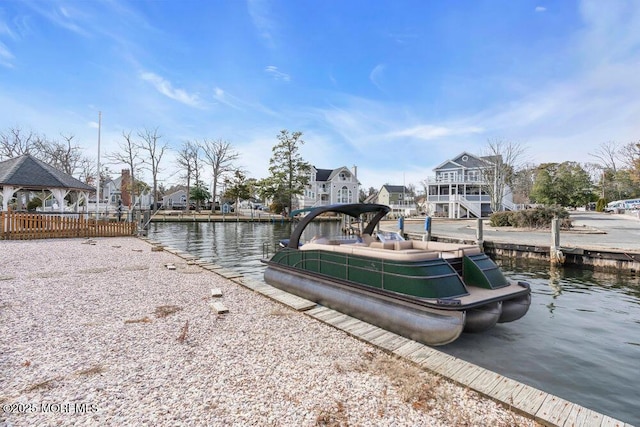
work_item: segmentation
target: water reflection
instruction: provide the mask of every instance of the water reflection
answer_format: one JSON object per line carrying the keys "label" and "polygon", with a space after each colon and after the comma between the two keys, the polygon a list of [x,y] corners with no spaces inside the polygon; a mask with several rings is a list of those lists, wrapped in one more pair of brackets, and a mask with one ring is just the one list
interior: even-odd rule
{"label": "water reflection", "polygon": [[[497,260],[506,275],[515,280],[529,281],[532,288],[532,305],[526,316],[516,322],[499,325],[483,334],[464,334],[455,342],[439,349],[450,354],[634,425],[640,425],[640,412],[637,405],[640,400],[640,371],[637,367],[640,357],[640,277],[621,274],[598,272],[582,269],[559,268],[551,269],[545,265],[528,263],[524,260],[504,260]],[[261,263],[263,244],[273,252],[279,240],[290,236],[289,223],[230,223],[152,223],[149,237],[221,265],[239,270],[246,276],[262,278],[264,267]],[[337,234],[338,224],[323,223],[303,236],[303,240],[308,240],[315,234]]]}

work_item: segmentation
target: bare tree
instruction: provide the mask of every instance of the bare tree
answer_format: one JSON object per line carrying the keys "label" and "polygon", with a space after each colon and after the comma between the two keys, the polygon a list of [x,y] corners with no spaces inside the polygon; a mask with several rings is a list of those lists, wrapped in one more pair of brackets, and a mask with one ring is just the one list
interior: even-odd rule
{"label": "bare tree", "polygon": [[210,140],[204,139],[200,145],[205,155],[204,162],[211,167],[213,180],[211,211],[215,211],[215,202],[218,182],[224,174],[235,171],[234,162],[239,158],[239,154],[235,151],[230,143],[221,139],[215,140]]}
{"label": "bare tree", "polygon": [[640,141],[634,141],[636,142],[631,142],[623,146],[620,151],[620,158],[629,169],[631,175],[636,183],[640,183]]}
{"label": "bare tree", "polygon": [[640,141],[637,141],[628,143],[621,147],[618,153],[619,154],[619,158],[628,168],[632,169],[637,168],[640,161]]}
{"label": "bare tree", "polygon": [[80,171],[78,176],[81,181],[89,185],[94,185],[95,181],[96,169],[96,164],[95,160],[90,159],[86,157],[80,160],[79,167]]}
{"label": "bare tree", "polygon": [[141,150],[145,152],[146,156],[142,162],[145,168],[151,172],[153,183],[153,211],[157,210],[157,203],[158,175],[160,171],[160,163],[165,152],[168,148],[168,144],[158,144],[161,137],[158,133],[158,129],[156,128],[152,130],[146,128],[142,131],[138,131],[138,135],[142,140],[136,145]]}
{"label": "bare tree", "polygon": [[515,173],[520,169],[522,158],[526,150],[525,146],[518,142],[508,141],[500,139],[488,140],[484,155],[482,159],[487,162],[487,167],[483,169],[483,190],[490,196],[491,208],[494,212],[501,210],[505,193],[513,187]]}
{"label": "bare tree", "polygon": [[609,142],[604,142],[599,145],[595,153],[589,153],[589,155],[597,159],[603,170],[604,169],[608,169],[612,171],[614,176],[618,169],[617,166],[617,161],[620,156],[620,148],[617,143],[612,141],[607,141]]}
{"label": "bare tree", "polygon": [[[136,144],[131,135],[131,131],[127,132],[123,131],[122,134],[124,141],[119,143],[119,151],[105,154],[105,157],[114,163],[119,164],[124,164],[129,168],[131,181],[129,184],[130,188],[126,189],[131,192],[131,196],[132,204],[135,204],[138,187],[136,178],[143,162],[140,158],[140,146]],[[124,191],[125,189],[120,189]]]}
{"label": "bare tree", "polygon": [[49,141],[44,138],[38,138],[35,144],[39,153],[39,158],[59,170],[69,175],[74,175],[79,167],[83,157],[80,146],[72,144],[75,135],[67,135],[61,134],[65,142]]}
{"label": "bare tree", "polygon": [[18,127],[14,127],[0,133],[0,160],[13,158],[25,154],[30,154],[39,157],[38,149],[42,138],[32,131],[24,131]]}
{"label": "bare tree", "polygon": [[190,141],[185,141],[178,153],[177,162],[183,171],[184,169],[184,174],[180,177],[186,179],[186,204],[187,210],[190,205],[190,200],[191,180],[194,176],[195,163],[198,156],[199,149],[198,145]]}

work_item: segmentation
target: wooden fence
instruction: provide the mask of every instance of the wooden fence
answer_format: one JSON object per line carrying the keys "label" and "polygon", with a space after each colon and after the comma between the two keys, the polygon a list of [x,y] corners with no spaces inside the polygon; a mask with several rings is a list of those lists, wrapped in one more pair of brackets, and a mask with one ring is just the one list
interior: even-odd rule
{"label": "wooden fence", "polygon": [[60,215],[43,214],[7,211],[9,212],[0,212],[0,240],[15,240],[82,237],[103,237],[130,236],[135,234],[137,230],[137,224],[133,222],[110,222],[106,220],[95,221],[91,218],[87,219],[84,215],[80,214],[75,217]]}

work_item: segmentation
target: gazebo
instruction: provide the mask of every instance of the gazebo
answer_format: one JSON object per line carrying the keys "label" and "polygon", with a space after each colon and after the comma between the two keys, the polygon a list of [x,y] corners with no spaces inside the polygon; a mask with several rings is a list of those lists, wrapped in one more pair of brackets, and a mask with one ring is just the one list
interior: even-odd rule
{"label": "gazebo", "polygon": [[[76,213],[80,203],[83,199],[87,202],[89,193],[95,192],[96,189],[28,154],[23,155],[0,162],[0,197],[2,201],[2,210],[7,211],[9,204],[15,193],[20,191],[29,192],[38,192],[43,193],[48,192],[55,198],[61,213],[65,211],[65,197],[70,193],[77,193],[76,204]],[[44,200],[50,196],[48,195],[42,198]]]}

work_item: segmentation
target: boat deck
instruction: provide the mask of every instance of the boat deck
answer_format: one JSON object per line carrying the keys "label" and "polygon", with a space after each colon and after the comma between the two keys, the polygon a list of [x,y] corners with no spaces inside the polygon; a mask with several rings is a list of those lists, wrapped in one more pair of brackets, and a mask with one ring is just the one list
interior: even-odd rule
{"label": "boat deck", "polygon": [[316,250],[336,252],[399,261],[420,261],[438,258],[449,259],[461,258],[465,255],[474,255],[482,253],[481,249],[476,246],[469,246],[438,242],[430,241],[418,241],[412,240],[389,242],[385,242],[373,241],[368,243],[364,242],[360,243],[342,243],[338,240],[333,240],[325,239],[306,243],[299,248],[302,250]]}

